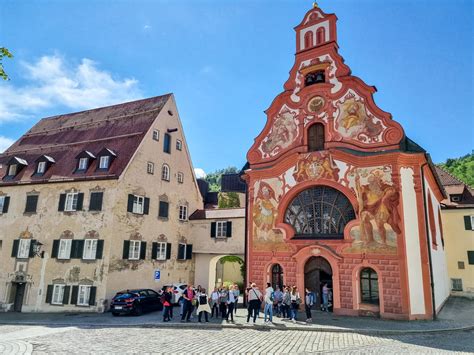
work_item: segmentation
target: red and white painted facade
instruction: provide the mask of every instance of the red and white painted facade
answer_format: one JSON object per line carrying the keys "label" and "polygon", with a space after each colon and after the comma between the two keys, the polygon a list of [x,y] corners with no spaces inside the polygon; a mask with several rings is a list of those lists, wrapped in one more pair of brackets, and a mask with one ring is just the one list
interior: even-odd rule
{"label": "red and white painted facade", "polygon": [[[296,51],[295,62],[283,91],[276,97],[267,111],[267,123],[247,154],[249,165],[244,176],[248,185],[247,279],[263,287],[265,282],[271,282],[273,266],[277,265],[281,267],[284,285],[296,285],[301,295],[308,284],[308,274],[305,281],[305,268],[311,260],[329,264],[332,273],[333,309],[335,313],[348,315],[377,314],[384,318],[403,319],[429,319],[433,317],[433,309],[439,310],[449,295],[449,289],[438,209],[443,193],[423,151],[407,148],[407,140],[402,127],[374,103],[373,96],[376,89],[353,75],[338,52],[336,25],[337,17],[316,7],[308,12],[296,29]],[[307,190],[319,186],[336,190],[348,199],[355,217],[346,224],[339,236],[303,236],[297,232],[287,217],[289,207],[298,195]],[[360,274],[367,267],[377,273],[378,304],[370,304],[362,302]],[[316,149],[312,148],[310,129],[314,124],[324,128],[323,147]],[[325,223],[337,223],[321,208],[321,225],[315,227],[319,231]],[[309,84],[308,75],[322,75],[317,83]],[[429,218],[428,200],[434,212],[434,218]]]}

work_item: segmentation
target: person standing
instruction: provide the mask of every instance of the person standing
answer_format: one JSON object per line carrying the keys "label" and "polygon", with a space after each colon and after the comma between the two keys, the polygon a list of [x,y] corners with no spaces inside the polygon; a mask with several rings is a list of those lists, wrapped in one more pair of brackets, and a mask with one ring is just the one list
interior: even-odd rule
{"label": "person standing", "polygon": [[305,301],[306,321],[307,322],[309,323],[312,322],[312,316],[311,309],[314,304],[314,299],[315,301],[314,294],[315,293],[311,292],[307,287],[305,290]]}
{"label": "person standing", "polygon": [[235,315],[237,312],[237,308],[240,295],[240,291],[239,287],[237,283],[234,283],[234,287],[233,289],[235,300],[234,305],[234,309]]}
{"label": "person standing", "polygon": [[190,284],[187,289],[183,292],[183,313],[181,318],[181,322],[190,322],[190,319],[193,308],[193,304],[192,303],[196,295],[192,284]]}
{"label": "person standing", "polygon": [[198,306],[197,310],[198,314],[198,322],[202,323],[201,322],[203,312],[205,317],[205,322],[209,322],[208,317],[208,312],[210,315],[211,311],[209,304],[208,296],[205,289],[201,287],[201,291],[197,294]]}
{"label": "person standing", "polygon": [[283,319],[290,319],[290,318],[291,296],[289,287],[285,287],[284,290],[282,297],[282,307]]}
{"label": "person standing", "polygon": [[[264,311],[264,322],[267,323],[272,323],[273,317],[273,310],[274,294],[274,290],[270,283],[267,283],[267,287],[265,291],[264,304],[265,302]],[[267,318],[267,314],[268,316],[268,321]]]}
{"label": "person standing", "polygon": [[323,311],[329,312],[328,308],[329,296],[329,289],[327,283],[324,283],[323,287],[322,288],[323,307]]}
{"label": "person standing", "polygon": [[171,302],[172,298],[172,289],[171,287],[167,287],[164,291],[162,296],[163,300],[163,322],[167,322],[171,321],[170,312],[172,308]]}
{"label": "person standing", "polygon": [[219,294],[219,302],[221,314],[222,319],[225,319],[227,316],[227,308],[229,296],[229,292],[227,290],[225,286],[223,286]]}
{"label": "person standing", "polygon": [[292,286],[291,297],[291,302],[290,319],[294,322],[292,323],[296,323],[298,309],[301,302],[301,299],[296,286]]}
{"label": "person standing", "polygon": [[250,320],[251,316],[253,316],[253,323],[257,322],[256,321],[258,308],[260,307],[260,306],[262,295],[260,291],[256,288],[256,284],[252,283],[250,288],[249,288],[247,293],[248,305],[247,324]]}
{"label": "person standing", "polygon": [[281,317],[281,310],[282,306],[283,294],[279,287],[280,286],[276,286],[274,293],[274,314],[275,312],[278,317]]}
{"label": "person standing", "polygon": [[226,317],[226,321],[229,321],[229,315],[230,317],[232,322],[234,321],[233,317],[234,313],[235,299],[234,287],[232,284],[229,288],[228,296],[227,311]]}
{"label": "person standing", "polygon": [[216,318],[218,318],[219,312],[219,293],[217,288],[214,288],[214,290],[211,294],[210,298],[211,316],[212,319],[214,316],[214,310],[215,312]]}

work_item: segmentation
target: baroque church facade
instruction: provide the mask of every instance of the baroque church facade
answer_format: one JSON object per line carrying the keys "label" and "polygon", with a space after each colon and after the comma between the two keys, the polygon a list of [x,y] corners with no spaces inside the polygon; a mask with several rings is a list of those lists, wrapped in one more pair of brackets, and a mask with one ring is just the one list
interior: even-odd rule
{"label": "baroque church facade", "polygon": [[336,25],[337,17],[333,14],[326,14],[315,5],[296,28],[296,50],[295,61],[283,91],[275,98],[266,112],[268,121],[247,154],[248,163],[243,176],[248,185],[247,281],[256,282],[261,288],[269,281],[275,286],[296,285],[302,296],[306,287],[320,295],[323,284],[327,283],[332,293],[332,308],[335,314],[354,315],[378,315],[383,318],[402,319],[431,319],[439,311],[449,295],[442,230],[438,212],[445,193],[439,182],[428,154],[406,136],[402,126],[391,118],[391,114],[380,109],[372,98],[377,89],[352,74],[338,51]]}

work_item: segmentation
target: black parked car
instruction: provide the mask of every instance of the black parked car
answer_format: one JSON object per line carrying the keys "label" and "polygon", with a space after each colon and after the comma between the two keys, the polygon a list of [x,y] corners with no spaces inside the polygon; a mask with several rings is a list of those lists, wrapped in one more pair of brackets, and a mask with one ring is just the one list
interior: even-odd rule
{"label": "black parked car", "polygon": [[163,310],[163,306],[160,299],[160,295],[156,292],[150,289],[135,289],[131,290],[119,291],[112,299],[111,306],[112,315],[117,316],[121,314],[127,314],[140,315],[144,312],[149,311]]}

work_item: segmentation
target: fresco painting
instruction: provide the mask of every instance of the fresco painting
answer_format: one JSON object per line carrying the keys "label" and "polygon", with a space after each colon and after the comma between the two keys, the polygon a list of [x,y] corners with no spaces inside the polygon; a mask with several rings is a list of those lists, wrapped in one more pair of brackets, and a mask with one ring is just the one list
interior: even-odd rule
{"label": "fresco painting", "polygon": [[321,152],[316,153],[311,153],[301,156],[298,160],[293,174],[295,181],[300,182],[308,180],[323,179],[328,179],[338,181],[339,179],[339,170],[332,158],[330,154]]}
{"label": "fresco painting", "polygon": [[290,109],[284,106],[281,111],[277,115],[275,119],[271,130],[267,137],[263,141],[260,148],[263,158],[266,158],[274,156],[294,143],[299,133],[298,128],[298,121],[297,116],[298,112]]}

